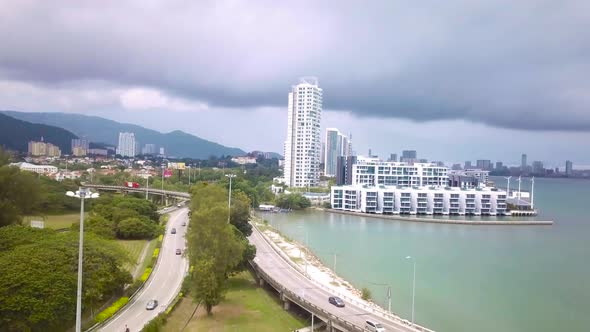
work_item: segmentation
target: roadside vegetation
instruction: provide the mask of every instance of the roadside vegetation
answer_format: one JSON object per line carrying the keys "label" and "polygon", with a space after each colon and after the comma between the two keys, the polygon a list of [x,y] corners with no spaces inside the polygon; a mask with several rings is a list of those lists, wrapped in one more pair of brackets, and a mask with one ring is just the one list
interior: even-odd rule
{"label": "roadside vegetation", "polygon": [[[63,331],[65,326],[70,326],[75,319],[78,253],[78,234],[73,232],[59,233],[49,229],[35,229],[19,225],[13,225],[0,228],[0,304],[0,324],[3,330],[16,331]],[[83,306],[88,311],[95,311],[106,301],[114,295],[123,291],[123,286],[132,281],[131,275],[123,268],[128,259],[122,248],[115,243],[90,233],[85,235],[84,248],[84,281]]]}
{"label": "roadside vegetation", "polygon": [[248,261],[255,257],[255,247],[249,244],[246,237],[251,234],[252,230],[248,222],[250,216],[249,211],[250,203],[246,196],[235,191],[231,220],[228,224],[227,191],[222,186],[202,183],[192,187],[191,214],[191,221],[187,237],[188,241],[189,260],[191,265],[190,293],[196,303],[202,303],[207,313],[211,315],[213,307],[219,304],[228,288],[228,280],[230,276],[247,269]]}
{"label": "roadside vegetation", "polygon": [[[0,267],[0,331],[62,331],[74,324],[76,302],[80,200],[65,195],[65,191],[78,189],[80,183],[73,181],[56,181],[8,166],[9,156],[0,149]],[[144,246],[151,240],[153,251],[159,244],[157,237],[161,234],[160,218],[153,203],[131,196],[104,194],[100,198],[86,201],[85,236],[84,247],[83,304],[84,316],[100,321],[124,304],[124,298],[140,286],[140,282],[134,284],[131,274],[136,267]],[[46,222],[46,229],[37,229],[26,226],[30,221],[40,219]],[[96,317],[104,304],[118,300]],[[147,265],[153,265],[152,252],[146,254]],[[131,286],[124,291],[125,284]],[[63,231],[57,232],[52,227]]]}
{"label": "roadside vegetation", "polygon": [[263,288],[257,286],[254,278],[249,271],[245,271],[228,278],[228,288],[224,298],[213,310],[213,315],[208,315],[203,307],[199,308],[193,316],[196,305],[187,298],[182,300],[167,319],[168,320],[162,331],[169,332],[181,331],[186,324],[184,331],[239,331],[243,332],[286,331],[292,331],[305,326],[305,320],[293,315],[283,309],[281,301],[274,295]]}

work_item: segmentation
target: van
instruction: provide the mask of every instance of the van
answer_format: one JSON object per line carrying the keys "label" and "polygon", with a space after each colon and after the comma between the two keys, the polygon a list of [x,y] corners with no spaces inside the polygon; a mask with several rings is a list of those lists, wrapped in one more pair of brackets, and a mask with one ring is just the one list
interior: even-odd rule
{"label": "van", "polygon": [[385,332],[385,328],[379,323],[375,321],[367,320],[365,325],[365,329],[368,331],[375,332]]}

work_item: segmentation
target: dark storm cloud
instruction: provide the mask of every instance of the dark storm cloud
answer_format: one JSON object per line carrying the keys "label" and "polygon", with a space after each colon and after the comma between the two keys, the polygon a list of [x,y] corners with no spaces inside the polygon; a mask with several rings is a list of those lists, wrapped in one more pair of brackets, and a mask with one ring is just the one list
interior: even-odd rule
{"label": "dark storm cloud", "polygon": [[461,119],[509,128],[540,130],[590,130],[590,37],[590,1],[523,1],[383,1],[379,3],[302,1],[292,2],[212,1],[208,2],[178,1],[93,2],[65,1],[40,2],[10,1],[0,7],[0,78],[26,81],[48,86],[96,80],[123,86],[148,86],[175,95],[219,106],[240,108],[266,106],[286,107],[286,93],[299,76],[313,74],[319,76],[326,109],[347,110],[358,116],[419,120]]}

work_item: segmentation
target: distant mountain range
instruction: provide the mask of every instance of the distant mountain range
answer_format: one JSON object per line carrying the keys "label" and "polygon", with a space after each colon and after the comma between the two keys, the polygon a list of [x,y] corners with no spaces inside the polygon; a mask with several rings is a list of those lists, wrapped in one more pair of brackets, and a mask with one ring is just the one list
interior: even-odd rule
{"label": "distant mountain range", "polygon": [[17,119],[13,117],[0,113],[0,145],[8,149],[25,152],[28,150],[28,141],[40,141],[42,137],[45,142],[51,143],[59,147],[63,153],[69,153],[71,148],[71,140],[78,137],[71,132],[55,126],[33,123]]}
{"label": "distant mountain range", "polygon": [[[178,130],[167,133],[163,133],[132,124],[121,123],[96,116],[90,116],[78,114],[45,112],[39,113],[5,111],[0,112],[11,117],[37,124],[41,124],[63,128],[80,137],[84,137],[93,142],[101,142],[117,147],[119,132],[134,132],[137,141],[142,145],[147,144],[154,144],[159,147],[164,147],[166,154],[170,156],[206,159],[212,156],[230,155],[235,156],[245,155],[244,151],[238,148],[227,147]],[[67,149],[61,150],[67,154],[70,150],[70,142],[68,141]],[[4,126],[4,119],[0,123]]]}

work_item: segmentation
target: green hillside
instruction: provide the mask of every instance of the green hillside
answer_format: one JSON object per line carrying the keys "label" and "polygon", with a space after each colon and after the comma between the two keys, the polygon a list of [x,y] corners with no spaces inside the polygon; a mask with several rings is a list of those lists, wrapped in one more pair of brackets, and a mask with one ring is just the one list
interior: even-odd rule
{"label": "green hillside", "polygon": [[33,123],[17,119],[7,115],[0,113],[0,145],[7,149],[25,152],[28,150],[28,142],[32,140],[38,141],[43,137],[44,141],[58,146],[62,151],[62,153],[70,153],[71,147],[71,139],[79,138],[71,132],[61,128],[49,125]]}
{"label": "green hillside", "polygon": [[96,116],[90,116],[78,114],[60,113],[44,113],[1,111],[1,113],[26,121],[60,127],[70,131],[78,136],[87,138],[93,142],[100,142],[117,146],[119,132],[134,132],[136,139],[140,144],[155,144],[159,147],[163,146],[169,156],[194,158],[205,159],[211,156],[231,155],[236,156],[245,154],[244,150],[224,146],[178,130],[167,133],[163,133],[132,124],[121,123]]}

